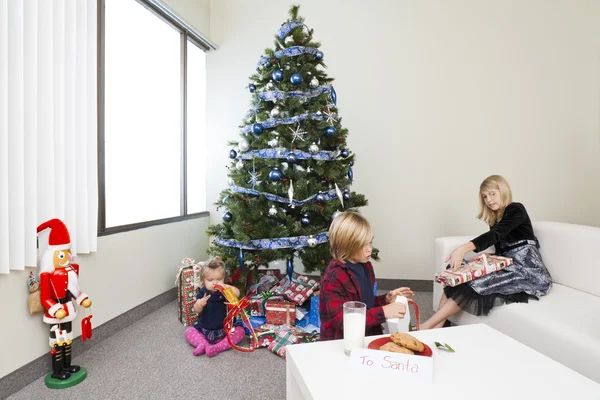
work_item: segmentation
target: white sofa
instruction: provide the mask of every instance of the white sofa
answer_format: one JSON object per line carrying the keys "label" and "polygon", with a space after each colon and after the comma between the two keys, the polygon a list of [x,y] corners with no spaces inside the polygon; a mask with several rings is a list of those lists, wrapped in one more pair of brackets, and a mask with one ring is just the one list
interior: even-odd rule
{"label": "white sofa", "polygon": [[[527,304],[515,304],[505,305],[492,309],[488,316],[474,316],[462,311],[451,317],[451,322],[460,325],[479,323],[484,323],[593,380],[600,383],[600,258],[597,252],[600,248],[600,228],[556,222],[534,222],[534,231],[540,243],[540,251],[544,261],[553,278],[553,287],[549,293],[538,301],[532,300]],[[470,240],[478,235],[466,237],[444,237],[435,239],[435,260],[436,270],[441,270],[447,257],[457,246]],[[442,286],[434,282],[434,310],[437,310],[442,293]]]}

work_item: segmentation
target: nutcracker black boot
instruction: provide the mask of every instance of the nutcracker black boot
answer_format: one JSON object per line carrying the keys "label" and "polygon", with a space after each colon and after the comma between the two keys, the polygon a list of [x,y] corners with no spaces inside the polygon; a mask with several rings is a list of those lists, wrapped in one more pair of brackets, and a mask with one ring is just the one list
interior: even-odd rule
{"label": "nutcracker black boot", "polygon": [[56,343],[50,353],[52,357],[52,370],[53,372],[51,376],[52,378],[60,380],[65,380],[71,377],[71,374],[68,372],[63,370],[64,361],[63,354],[63,346],[58,346]]}
{"label": "nutcracker black boot", "polygon": [[71,374],[76,372],[80,370],[80,367],[76,365],[71,365],[71,344],[66,344],[63,346],[64,350],[64,360],[62,370],[65,372],[71,373]]}

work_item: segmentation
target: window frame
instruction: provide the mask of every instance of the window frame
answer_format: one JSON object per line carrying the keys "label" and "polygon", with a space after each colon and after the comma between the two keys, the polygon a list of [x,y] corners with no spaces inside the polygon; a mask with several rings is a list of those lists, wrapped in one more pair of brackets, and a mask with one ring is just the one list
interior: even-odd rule
{"label": "window frame", "polygon": [[105,149],[104,145],[105,139],[105,0],[97,0],[98,12],[98,51],[97,55],[98,63],[98,85],[97,89],[98,101],[98,141],[97,145],[98,151],[98,237],[154,226],[209,216],[209,211],[205,211],[188,214],[187,209],[187,60],[187,43],[189,42],[205,52],[217,49],[216,45],[176,14],[168,7],[156,0],[128,0],[137,2],[175,29],[180,32],[180,44],[181,88],[180,92],[182,105],[180,122],[181,130],[180,140],[181,144],[182,160],[180,168],[180,215],[163,219],[153,220],[111,227],[106,227],[105,157]]}

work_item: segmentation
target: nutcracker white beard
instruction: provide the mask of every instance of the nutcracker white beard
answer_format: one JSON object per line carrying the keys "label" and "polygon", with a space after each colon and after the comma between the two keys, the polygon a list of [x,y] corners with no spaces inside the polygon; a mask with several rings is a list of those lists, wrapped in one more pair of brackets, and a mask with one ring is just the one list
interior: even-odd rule
{"label": "nutcracker white beard", "polygon": [[45,272],[50,272],[54,271],[54,262],[53,264],[54,251],[49,250],[45,250],[40,261],[40,268],[39,273],[40,275]]}

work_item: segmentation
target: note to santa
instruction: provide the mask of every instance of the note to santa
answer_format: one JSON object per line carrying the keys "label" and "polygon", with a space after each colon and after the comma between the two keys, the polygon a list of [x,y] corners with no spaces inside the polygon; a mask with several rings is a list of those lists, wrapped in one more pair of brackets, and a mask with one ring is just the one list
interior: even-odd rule
{"label": "note to santa", "polygon": [[389,352],[377,350],[361,349],[353,349],[350,358],[350,360],[353,370],[358,373],[367,375],[394,376],[395,382],[402,383],[429,384],[433,383],[433,357],[428,357]]}

